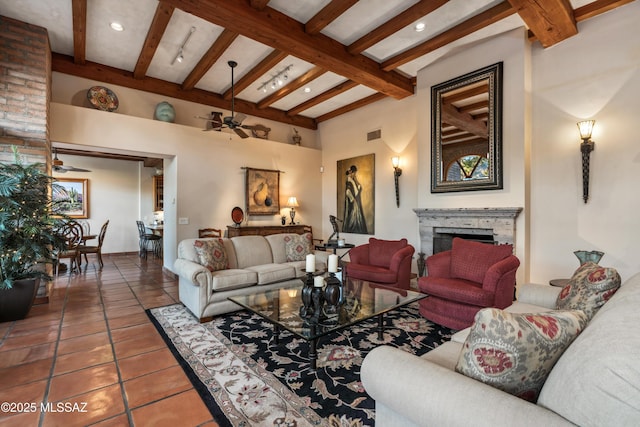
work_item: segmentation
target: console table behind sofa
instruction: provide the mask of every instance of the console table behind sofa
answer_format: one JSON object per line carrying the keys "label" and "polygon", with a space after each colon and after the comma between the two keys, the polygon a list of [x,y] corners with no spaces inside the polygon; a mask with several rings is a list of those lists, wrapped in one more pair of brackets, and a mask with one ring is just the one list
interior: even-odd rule
{"label": "console table behind sofa", "polygon": [[275,234],[290,233],[303,234],[307,232],[312,233],[312,227],[305,225],[286,225],[284,226],[272,225],[266,226],[227,226],[227,235],[229,238],[238,236],[255,235],[265,236]]}

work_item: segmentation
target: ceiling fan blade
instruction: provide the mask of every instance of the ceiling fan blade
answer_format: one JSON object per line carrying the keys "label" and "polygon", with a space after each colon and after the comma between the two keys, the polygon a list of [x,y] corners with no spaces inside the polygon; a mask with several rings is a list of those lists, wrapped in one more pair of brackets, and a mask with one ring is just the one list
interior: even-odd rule
{"label": "ceiling fan blade", "polygon": [[67,171],[66,169],[59,166],[54,166],[53,169],[55,172],[60,173],[66,173]]}
{"label": "ceiling fan blade", "polygon": [[247,138],[250,136],[242,130],[243,129],[237,128],[232,129],[235,131],[237,135],[238,135],[243,139]]}
{"label": "ceiling fan blade", "polygon": [[246,119],[246,115],[241,113],[237,113],[232,119],[232,123],[236,126],[238,126]]}
{"label": "ceiling fan blade", "polygon": [[68,171],[79,172],[91,172],[91,170],[80,168],[72,167],[72,166],[67,169]]}

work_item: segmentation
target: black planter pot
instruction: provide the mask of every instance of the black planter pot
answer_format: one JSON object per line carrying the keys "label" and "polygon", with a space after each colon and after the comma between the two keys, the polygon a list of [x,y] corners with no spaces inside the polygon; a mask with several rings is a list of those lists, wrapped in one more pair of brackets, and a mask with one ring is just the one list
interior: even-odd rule
{"label": "black planter pot", "polygon": [[26,317],[33,304],[39,284],[40,278],[35,279],[24,279],[14,282],[13,289],[0,290],[0,322],[13,321],[23,319]]}

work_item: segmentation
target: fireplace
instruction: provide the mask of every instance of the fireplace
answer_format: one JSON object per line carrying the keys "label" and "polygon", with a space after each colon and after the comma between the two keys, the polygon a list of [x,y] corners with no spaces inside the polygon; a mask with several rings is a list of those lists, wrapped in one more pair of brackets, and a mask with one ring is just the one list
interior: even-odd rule
{"label": "fireplace", "polygon": [[419,220],[420,243],[421,251],[427,256],[450,248],[450,241],[456,236],[499,244],[511,244],[515,246],[515,220],[523,208],[470,208],[448,209],[413,209]]}
{"label": "fireplace", "polygon": [[486,243],[496,243],[494,240],[492,230],[488,229],[462,229],[446,227],[434,227],[433,242],[433,254],[451,249],[453,240],[456,237],[464,239]]}

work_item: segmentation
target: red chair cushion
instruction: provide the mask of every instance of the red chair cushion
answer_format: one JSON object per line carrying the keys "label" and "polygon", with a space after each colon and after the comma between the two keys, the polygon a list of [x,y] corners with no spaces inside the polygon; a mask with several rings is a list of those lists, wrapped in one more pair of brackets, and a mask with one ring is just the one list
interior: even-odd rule
{"label": "red chair cushion", "polygon": [[369,263],[375,266],[387,268],[389,267],[392,256],[398,251],[406,246],[407,246],[407,239],[404,238],[400,240],[381,240],[374,238],[369,238]]}
{"label": "red chair cushion", "polygon": [[392,284],[396,282],[397,278],[396,272],[385,268],[370,265],[366,265],[349,263],[347,266],[347,276],[356,279],[365,280],[371,282]]}
{"label": "red chair cushion", "polygon": [[513,249],[512,245],[496,245],[484,243],[458,238],[454,238],[452,243],[451,262],[451,277],[463,279],[478,283],[482,283],[488,269],[497,262],[513,254]]}

